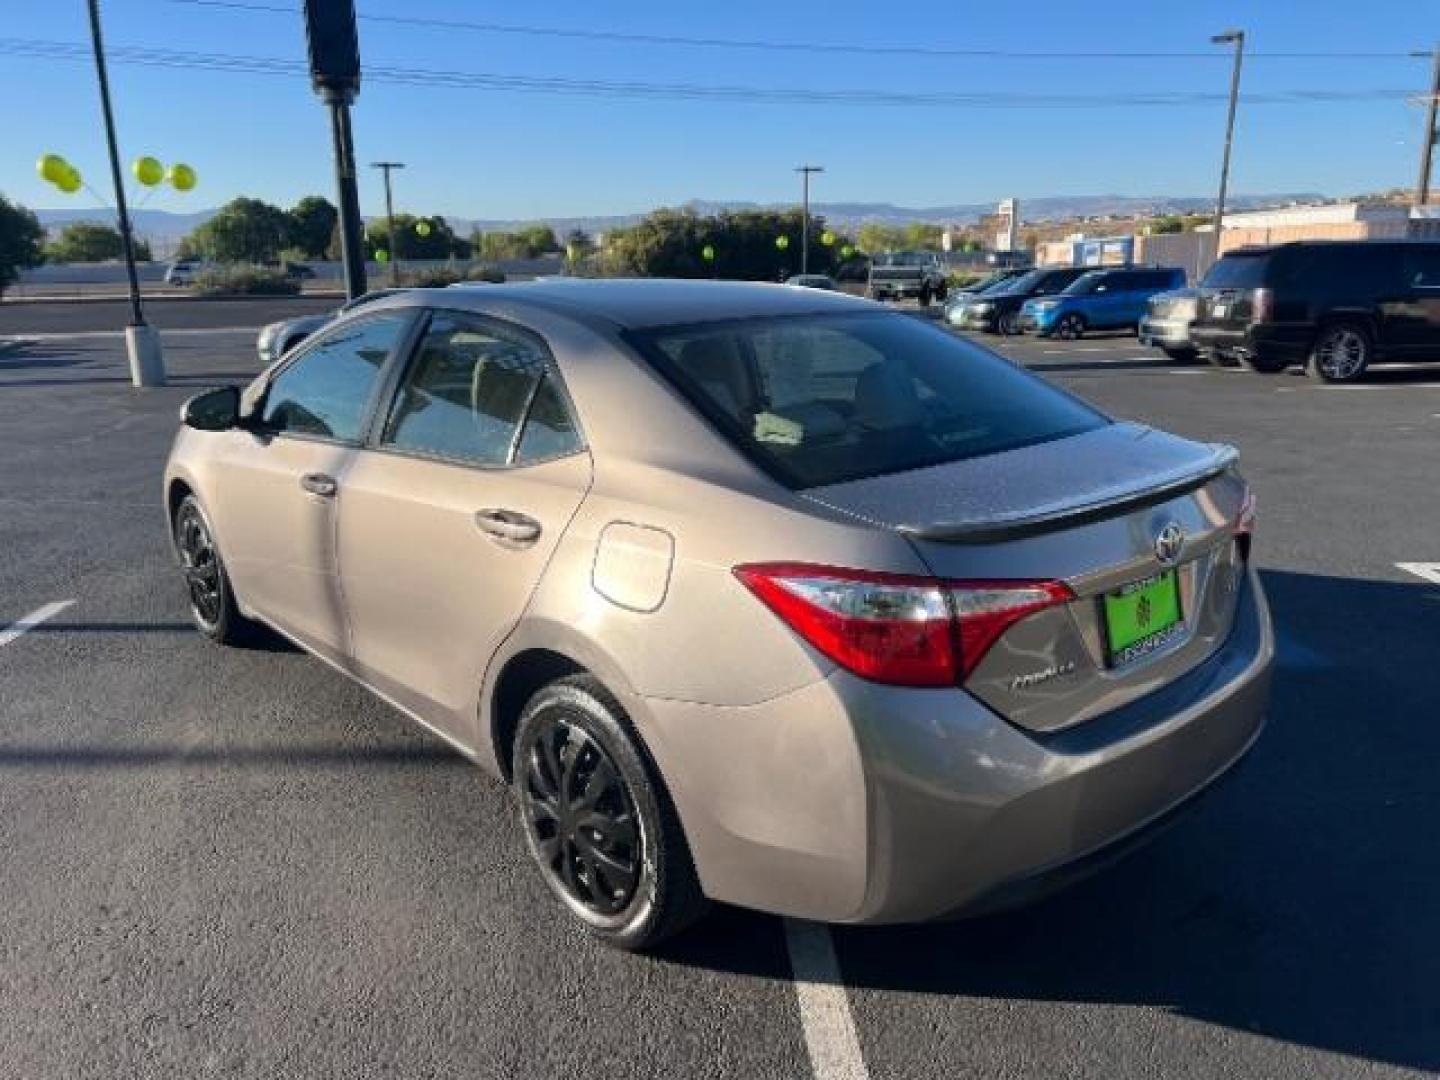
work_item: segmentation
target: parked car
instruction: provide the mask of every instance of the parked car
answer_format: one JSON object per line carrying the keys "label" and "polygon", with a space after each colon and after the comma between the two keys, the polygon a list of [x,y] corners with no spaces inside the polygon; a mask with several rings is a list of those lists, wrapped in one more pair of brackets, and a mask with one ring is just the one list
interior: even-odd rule
{"label": "parked car", "polygon": [[1137,331],[1140,344],[1161,349],[1172,359],[1187,361],[1197,358],[1197,351],[1190,338],[1190,325],[1195,316],[1199,292],[1195,287],[1185,287],[1164,292],[1151,297]]}
{"label": "parked car", "polygon": [[792,276],[785,281],[785,285],[834,291],[838,288],[836,282],[828,276],[817,274],[802,274]]}
{"label": "parked car", "polygon": [[343,314],[394,293],[396,289],[378,289],[347,302],[334,312],[300,316],[267,324],[261,328],[257,341],[257,352],[262,365],[271,364],[305,339]]}
{"label": "parked car", "polygon": [[924,251],[886,252],[875,256],[871,263],[867,292],[872,299],[881,300],[915,298],[923,308],[928,306],[932,300],[945,300],[948,290],[947,278],[938,254]]}
{"label": "parked car", "polygon": [[951,287],[950,292],[952,297],[962,295],[975,295],[997,286],[1006,281],[1012,280],[1026,272],[1027,268],[1008,268],[994,271],[966,285],[957,287]]}
{"label": "parked car", "polygon": [[1094,267],[1048,266],[1033,269],[957,306],[949,316],[949,321],[958,327],[1008,335],[1020,332],[1020,310],[1027,299],[1056,295]]}
{"label": "parked car", "polygon": [[291,261],[287,261],[282,264],[282,269],[287,278],[294,280],[306,280],[315,278],[316,274],[313,268],[305,264]]}
{"label": "parked car", "polygon": [[263,622],[360,682],[513,787],[518,822],[539,873],[565,910],[606,941],[647,947],[700,916],[708,898],[813,919],[860,923],[916,921],[1019,901],[1095,866],[1212,783],[1248,750],[1263,725],[1274,644],[1260,583],[1250,564],[1254,506],[1232,450],[1112,419],[1001,357],[929,324],[840,293],[740,283],[599,280],[397,292],[341,316],[246,387],[217,389],[189,401],[164,474],[164,496],[194,625],[217,643],[237,642]]}
{"label": "parked car", "polygon": [[1177,268],[1143,267],[1093,269],[1076,279],[1056,296],[1028,299],[1021,307],[1019,327],[1022,331],[1033,330],[1043,337],[1053,336],[1064,339],[1077,339],[1089,330],[1133,329],[1137,327],[1152,295],[1185,285],[1185,272]]}
{"label": "parked car", "polygon": [[165,284],[177,287],[187,287],[193,284],[199,269],[198,264],[187,261],[179,261],[172,263],[167,269],[163,278]]}
{"label": "parked car", "polygon": [[1193,342],[1215,360],[1238,360],[1258,372],[1273,373],[1303,362],[1312,376],[1327,382],[1358,381],[1378,361],[1440,361],[1440,241],[1303,241],[1227,252],[1209,271],[1201,284],[1198,312],[1190,330]]}
{"label": "parked car", "polygon": [[980,298],[1004,288],[1024,271],[1013,274],[993,275],[989,283],[983,283],[977,288],[952,292],[942,308],[943,318],[950,324],[958,327],[963,325],[966,306]]}

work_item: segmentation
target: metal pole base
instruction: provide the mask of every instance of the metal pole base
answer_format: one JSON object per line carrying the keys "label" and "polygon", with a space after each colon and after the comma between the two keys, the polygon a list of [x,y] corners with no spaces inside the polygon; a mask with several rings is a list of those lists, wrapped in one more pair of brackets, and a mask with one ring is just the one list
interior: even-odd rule
{"label": "metal pole base", "polygon": [[155,328],[147,324],[127,326],[125,330],[126,347],[132,383],[137,388],[164,386],[167,382],[159,333]]}

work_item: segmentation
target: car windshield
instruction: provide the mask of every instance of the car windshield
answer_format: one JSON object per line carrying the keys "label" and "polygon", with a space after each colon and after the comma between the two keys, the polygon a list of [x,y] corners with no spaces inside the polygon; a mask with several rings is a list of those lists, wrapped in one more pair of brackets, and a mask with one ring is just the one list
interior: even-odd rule
{"label": "car windshield", "polygon": [[1032,291],[1046,277],[1047,271],[1040,269],[1035,269],[1027,272],[1019,276],[1000,283],[992,291],[991,295],[1007,295],[1027,293]]}
{"label": "car windshield", "polygon": [[924,265],[928,257],[919,253],[903,252],[882,254],[876,257],[876,265],[883,267],[916,267]]}
{"label": "car windshield", "polygon": [[630,337],[646,357],[738,448],[779,481],[797,489],[825,485],[992,454],[1087,431],[1109,423],[1101,414],[1002,358],[907,316],[869,312],[838,315],[806,315],[657,329]]}
{"label": "car windshield", "polygon": [[1203,287],[1218,288],[1255,288],[1263,286],[1269,256],[1260,253],[1246,254],[1231,253],[1224,256],[1209,269],[1202,283]]}

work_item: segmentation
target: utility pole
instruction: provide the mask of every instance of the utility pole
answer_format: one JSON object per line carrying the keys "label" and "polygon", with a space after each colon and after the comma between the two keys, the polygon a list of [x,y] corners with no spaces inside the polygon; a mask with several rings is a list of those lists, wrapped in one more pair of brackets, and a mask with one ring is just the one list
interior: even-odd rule
{"label": "utility pole", "polygon": [[391,174],[393,170],[406,168],[405,163],[390,161],[371,162],[371,167],[382,170],[384,179],[390,266],[389,275],[391,287],[398,286],[399,282],[398,269],[399,256],[393,206]]}
{"label": "utility pole", "polygon": [[1245,39],[1244,30],[1232,29],[1212,37],[1211,42],[1215,44],[1234,44],[1234,57],[1230,88],[1227,122],[1220,181],[1214,223],[1215,246],[1214,255],[1218,259],[1220,252],[1220,246],[1230,166],[1235,117],[1237,108]]}
{"label": "utility pole", "polygon": [[126,265],[131,309],[131,320],[125,331],[128,358],[132,382],[135,387],[164,386],[165,376],[160,340],[155,330],[145,322],[141,301],[134,252],[134,240],[125,194],[106,68],[98,0],[88,0],[88,12],[117,211],[118,223]]}
{"label": "utility pole", "polygon": [[802,233],[801,256],[801,274],[808,273],[809,227],[810,223],[809,200],[809,190],[810,176],[825,171],[823,166],[805,164],[796,168],[796,172],[802,174]]}
{"label": "utility pole", "polygon": [[[1440,101],[1440,42],[1433,49],[1434,63],[1431,88],[1426,103],[1425,119],[1422,133],[1420,167],[1416,195],[1417,205],[1425,205],[1429,200],[1433,152],[1437,139],[1437,101]],[[1428,55],[1424,53],[1416,53],[1411,55],[1421,56]]]}
{"label": "utility pole", "polygon": [[355,162],[349,109],[360,89],[361,74],[358,39],[353,0],[304,0],[304,17],[313,88],[330,109],[337,190],[342,257],[344,265],[347,296],[353,300],[367,291]]}

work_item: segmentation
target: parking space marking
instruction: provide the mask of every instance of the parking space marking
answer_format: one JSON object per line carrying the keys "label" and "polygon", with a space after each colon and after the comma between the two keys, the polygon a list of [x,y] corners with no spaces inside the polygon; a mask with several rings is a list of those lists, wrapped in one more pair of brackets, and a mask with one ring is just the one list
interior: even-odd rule
{"label": "parking space marking", "polygon": [[1420,563],[1402,562],[1395,564],[1398,569],[1414,575],[1434,584],[1440,585],[1440,562]]}
{"label": "parking space marking", "polygon": [[785,918],[784,927],[805,1041],[815,1080],[869,1080],[830,931],[824,924]]}
{"label": "parking space marking", "polygon": [[0,633],[0,648],[11,644],[30,630],[50,619],[65,610],[77,601],[69,600],[51,602],[23,616]]}

